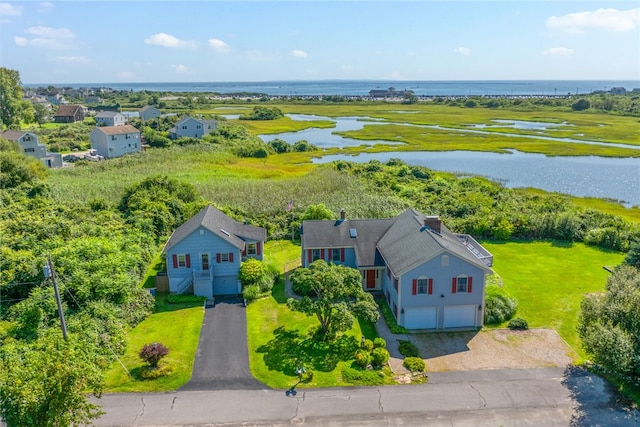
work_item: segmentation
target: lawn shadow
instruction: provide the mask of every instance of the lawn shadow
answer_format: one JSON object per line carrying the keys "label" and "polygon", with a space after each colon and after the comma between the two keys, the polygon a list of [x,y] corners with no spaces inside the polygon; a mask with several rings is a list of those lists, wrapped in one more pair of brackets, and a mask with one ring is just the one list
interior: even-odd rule
{"label": "lawn shadow", "polygon": [[202,307],[204,303],[203,301],[184,302],[176,303],[169,303],[166,299],[169,293],[156,293],[155,302],[155,306],[153,312],[158,313],[169,312],[196,307]]}
{"label": "lawn shadow", "polygon": [[282,326],[274,330],[275,337],[266,344],[258,347],[257,352],[262,353],[265,364],[270,370],[278,371],[291,376],[295,376],[297,367],[303,367],[320,372],[330,372],[336,368],[338,362],[351,359],[358,348],[358,342],[354,337],[343,335],[330,342],[321,341],[312,336],[302,334],[296,330],[289,330]]}
{"label": "lawn shadow", "polygon": [[459,332],[440,332],[420,334],[413,334],[409,335],[411,341],[419,348],[421,356],[427,359],[470,351],[468,344],[480,331],[461,331]]}
{"label": "lawn shadow", "polygon": [[573,242],[571,241],[557,240],[555,239],[551,241],[551,245],[552,247],[565,248],[569,249],[573,247]]}
{"label": "lawn shadow", "polygon": [[576,427],[600,425],[617,426],[638,425],[640,418],[640,411],[633,407],[633,403],[621,396],[614,387],[601,377],[581,367],[569,366],[564,373],[562,383],[570,392],[571,397],[576,403],[570,425]]}
{"label": "lawn shadow", "polygon": [[285,280],[284,276],[279,276],[271,291],[271,295],[278,304],[286,304],[287,299],[285,289]]}

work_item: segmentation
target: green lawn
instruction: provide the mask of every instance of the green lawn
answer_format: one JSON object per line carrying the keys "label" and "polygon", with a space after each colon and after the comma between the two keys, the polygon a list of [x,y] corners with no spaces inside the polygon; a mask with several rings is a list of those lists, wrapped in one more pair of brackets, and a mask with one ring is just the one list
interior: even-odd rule
{"label": "green lawn", "polygon": [[[167,304],[165,300],[167,294],[157,294],[155,313],[146,319],[129,332],[126,352],[120,359],[131,373],[130,377],[117,361],[105,374],[105,392],[135,392],[175,390],[190,379],[204,313],[203,304],[199,303]],[[138,358],[138,353],[144,344],[161,341],[169,350],[169,354],[161,362],[169,365],[172,371],[170,375],[154,380],[145,380],[139,377],[140,368],[145,364]]]}
{"label": "green lawn", "polygon": [[[361,325],[357,321],[352,329],[331,343],[322,343],[312,338],[310,334],[319,324],[315,317],[308,317],[287,308],[284,296],[284,282],[280,281],[274,288],[272,296],[251,303],[247,308],[248,330],[248,342],[251,372],[257,379],[274,388],[289,388],[297,382],[296,367],[303,366],[314,373],[312,380],[307,383],[300,384],[299,387],[327,387],[356,385],[343,381],[341,373],[343,368],[352,366],[354,354],[358,348],[360,337],[364,334],[370,338],[374,338],[375,330],[370,324]],[[389,382],[388,374],[384,382]]]}
{"label": "green lawn", "polygon": [[[580,304],[584,294],[603,291],[608,273],[601,267],[618,265],[623,261],[624,254],[604,250],[579,243],[555,242],[484,242],[483,246],[494,255],[494,270],[500,275],[509,294],[517,299],[518,305],[516,316],[526,319],[531,327],[554,328],[570,346],[582,357],[586,356],[581,346],[576,330],[580,308]],[[496,326],[506,327],[506,323]]]}

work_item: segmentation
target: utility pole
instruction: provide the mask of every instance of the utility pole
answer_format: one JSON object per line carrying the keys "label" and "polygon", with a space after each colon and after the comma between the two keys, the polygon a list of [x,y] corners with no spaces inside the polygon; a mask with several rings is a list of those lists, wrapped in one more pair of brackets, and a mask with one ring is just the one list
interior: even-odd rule
{"label": "utility pole", "polygon": [[58,310],[61,323],[61,327],[64,340],[67,341],[67,330],[63,311],[60,297],[53,266],[50,254],[48,257],[47,264],[43,267],[44,277],[52,279]]}

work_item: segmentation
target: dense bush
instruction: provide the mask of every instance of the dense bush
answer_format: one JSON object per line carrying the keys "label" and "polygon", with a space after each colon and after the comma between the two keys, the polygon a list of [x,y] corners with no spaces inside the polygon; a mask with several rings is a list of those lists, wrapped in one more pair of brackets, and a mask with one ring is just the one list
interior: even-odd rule
{"label": "dense bush", "polygon": [[517,307],[516,299],[509,297],[504,289],[495,285],[488,285],[486,288],[485,300],[484,319],[484,324],[499,324],[513,317],[515,314]]}
{"label": "dense bush", "polygon": [[379,337],[377,337],[373,339],[374,348],[386,348],[386,342],[383,338]]}
{"label": "dense bush", "polygon": [[374,349],[374,345],[373,341],[369,339],[364,339],[366,340],[362,343],[362,347],[365,351],[370,352]]}
{"label": "dense bush", "polygon": [[274,152],[278,154],[290,152],[292,151],[292,146],[287,142],[283,140],[276,138],[268,143],[268,145]]}
{"label": "dense bush", "polygon": [[144,361],[151,367],[157,367],[160,360],[166,356],[169,352],[168,348],[161,343],[157,342],[153,342],[155,343],[145,344],[139,352],[139,357]]}
{"label": "dense bush", "polygon": [[255,106],[250,114],[242,115],[238,118],[241,120],[273,120],[278,119],[284,117],[283,113],[278,107]]}
{"label": "dense bush", "polygon": [[403,362],[403,366],[412,372],[421,372],[425,371],[426,367],[424,360],[418,357],[406,357]]}
{"label": "dense bush", "polygon": [[355,352],[354,359],[355,363],[359,366],[364,368],[368,366],[371,362],[371,356],[369,352],[363,349],[360,349]]}
{"label": "dense bush", "polygon": [[254,301],[259,298],[262,294],[259,287],[256,285],[250,285],[252,286],[247,286],[242,289],[242,294],[244,299],[249,303]]}
{"label": "dense bush", "polygon": [[375,366],[381,367],[387,363],[390,357],[390,355],[388,351],[384,348],[379,347],[374,349],[371,353],[371,357],[372,363]]}
{"label": "dense bush", "polygon": [[408,357],[419,357],[419,350],[416,345],[409,341],[403,340],[399,342],[399,351],[403,356]]}
{"label": "dense bush", "polygon": [[316,145],[312,144],[305,140],[302,140],[295,142],[292,148],[293,151],[297,152],[301,152],[316,151],[320,149]]}
{"label": "dense bush", "polygon": [[519,318],[513,318],[508,324],[508,328],[512,330],[527,330],[528,328],[528,323],[525,319]]}
{"label": "dense bush", "polygon": [[348,367],[344,367],[342,371],[342,378],[345,382],[363,385],[379,385],[384,384],[385,380],[385,376],[382,371],[368,370],[361,370]]}

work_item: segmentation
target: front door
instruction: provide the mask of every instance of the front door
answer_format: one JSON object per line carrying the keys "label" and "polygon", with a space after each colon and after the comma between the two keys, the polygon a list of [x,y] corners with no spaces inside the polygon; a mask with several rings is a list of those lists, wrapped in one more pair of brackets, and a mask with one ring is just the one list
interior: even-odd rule
{"label": "front door", "polygon": [[374,270],[367,270],[366,273],[366,289],[375,289],[376,285],[376,271]]}
{"label": "front door", "polygon": [[202,268],[204,270],[209,270],[209,258],[208,254],[201,254]]}

